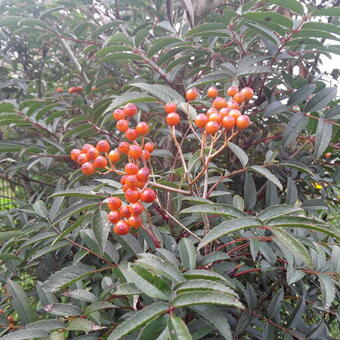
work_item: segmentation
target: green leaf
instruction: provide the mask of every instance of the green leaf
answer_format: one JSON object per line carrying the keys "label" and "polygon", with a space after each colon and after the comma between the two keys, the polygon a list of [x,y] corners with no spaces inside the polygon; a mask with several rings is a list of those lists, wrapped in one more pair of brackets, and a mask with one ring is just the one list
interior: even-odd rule
{"label": "green leaf", "polygon": [[107,197],[105,194],[92,191],[90,187],[81,187],[81,188],[58,191],[48,197],[51,197],[49,198],[61,196],[70,197],[90,198],[99,199],[103,199]]}
{"label": "green leaf", "polygon": [[295,0],[265,0],[270,4],[276,4],[280,6],[298,14],[303,15],[304,13],[304,8],[302,4],[299,1]]}
{"label": "green leaf", "polygon": [[336,290],[336,288],[331,276],[328,274],[320,273],[318,274],[317,274],[320,284],[321,292],[322,302],[325,308],[329,309],[331,305],[335,298]]}
{"label": "green leaf", "polygon": [[67,329],[73,331],[80,331],[89,332],[95,329],[95,323],[92,321],[86,319],[80,318],[73,318],[75,319],[71,319],[68,324]]}
{"label": "green leaf", "polygon": [[60,234],[55,238],[51,245],[52,246],[56,243],[62,239],[67,235],[69,234],[74,230],[78,228],[82,224],[84,220],[86,215],[84,215],[80,217],[76,222],[72,224],[68,227]]}
{"label": "green leaf", "polygon": [[173,102],[177,103],[180,102],[184,102],[184,99],[179,93],[168,86],[164,85],[153,84],[141,83],[132,83],[134,84],[130,84],[130,86],[141,88],[143,90],[147,92],[166,103],[170,103]]}
{"label": "green leaf", "polygon": [[200,279],[202,279],[214,281],[221,281],[227,285],[232,288],[236,288],[235,287],[232,281],[228,279],[224,276],[216,272],[210,270],[196,269],[195,270],[191,270],[184,273],[184,277],[189,280]]}
{"label": "green leaf", "polygon": [[229,142],[228,145],[228,146],[233,153],[237,156],[241,163],[243,167],[247,167],[246,166],[248,163],[248,159],[249,161],[247,154],[237,145],[233,143]]}
{"label": "green leaf", "polygon": [[107,213],[103,211],[99,210],[97,210],[93,213],[92,220],[92,225],[93,231],[100,249],[101,255],[105,251],[108,237],[111,227],[107,219]]}
{"label": "green leaf", "polygon": [[257,227],[263,225],[259,221],[253,218],[246,217],[239,218],[230,220],[223,222],[216,227],[211,230],[203,239],[198,246],[198,250],[210,243],[218,239],[231,233],[236,232],[243,229]]}
{"label": "green leaf", "polygon": [[115,295],[139,295],[143,293],[141,290],[136,287],[134,283],[123,283],[118,285],[116,290],[115,291]]}
{"label": "green leaf", "polygon": [[133,331],[141,327],[148,322],[153,319],[167,311],[169,307],[167,303],[161,302],[156,302],[146,307],[132,315],[132,316],[123,322],[116,328],[113,331],[108,338],[108,340],[117,340],[121,339]]}
{"label": "green leaf", "polygon": [[45,311],[53,315],[57,315],[65,317],[68,316],[78,316],[82,315],[80,308],[72,304],[61,303],[57,303],[57,304],[46,305],[44,308]]}
{"label": "green leaf", "polygon": [[104,56],[113,52],[122,51],[132,51],[132,48],[127,46],[121,45],[110,45],[103,48],[96,52],[96,56],[99,57],[104,57]]}
{"label": "green leaf", "polygon": [[194,82],[190,84],[190,87],[213,83],[220,82],[230,81],[233,77],[234,78],[236,73],[226,69],[219,71],[214,71],[201,77],[197,80]]}
{"label": "green leaf", "polygon": [[332,125],[330,124],[322,118],[319,118],[316,132],[315,141],[315,158],[319,158],[324,152],[327,148],[331,140],[332,136]]}
{"label": "green leaf", "polygon": [[125,52],[127,53],[121,52],[122,53],[116,52],[118,53],[112,53],[100,58],[99,62],[102,63],[107,63],[114,64],[118,61],[127,60],[141,60],[141,58],[139,55],[129,52]]}
{"label": "green leaf", "polygon": [[289,233],[283,230],[279,229],[272,229],[272,232],[274,236],[274,240],[280,247],[283,246],[290,250],[296,257],[301,259],[307,266],[312,267],[313,263],[310,255],[308,251],[302,243]]}
{"label": "green leaf", "polygon": [[334,16],[339,17],[340,15],[340,7],[330,7],[328,8],[324,8],[317,10],[312,13],[312,16]]}
{"label": "green leaf", "polygon": [[12,231],[0,231],[0,241],[2,242],[6,240],[10,239],[14,237],[24,236],[25,234],[23,232],[15,230],[10,230]]}
{"label": "green leaf", "polygon": [[227,340],[233,340],[233,338],[228,321],[228,320],[224,314],[217,308],[213,306],[201,305],[203,306],[190,306],[189,308],[191,309],[201,316],[220,332],[221,335]]}
{"label": "green leaf", "polygon": [[314,177],[314,174],[311,169],[310,169],[306,166],[303,164],[297,162],[291,161],[285,161],[279,164],[287,167],[296,169],[302,172],[306,173],[312,177]]}
{"label": "green leaf", "polygon": [[279,113],[284,112],[288,110],[286,105],[284,105],[279,101],[275,101],[273,102],[267,106],[264,112],[264,117],[269,117]]}
{"label": "green leaf", "polygon": [[291,95],[288,101],[288,106],[298,105],[299,104],[306,100],[314,91],[316,87],[316,84],[309,84],[300,88],[295,92]]}
{"label": "green leaf", "polygon": [[283,187],[278,178],[266,168],[258,165],[254,165],[249,168],[250,169],[261,175],[265,177],[274,184],[282,191],[283,189]]}
{"label": "green leaf", "polygon": [[170,48],[171,47],[177,46],[184,43],[183,41],[177,38],[173,37],[166,37],[164,38],[160,38],[154,41],[152,45],[148,51],[148,57],[150,58],[152,57],[161,50],[166,47]]}
{"label": "green leaf", "polygon": [[196,251],[194,246],[191,240],[187,238],[182,238],[179,243],[178,246],[180,257],[185,269],[188,270],[195,269],[196,267]]}
{"label": "green leaf", "polygon": [[170,340],[190,340],[193,338],[192,337],[186,325],[183,320],[179,318],[174,316],[170,316],[168,320],[168,326],[170,334]]}
{"label": "green leaf", "polygon": [[264,222],[268,221],[270,219],[277,217],[291,214],[296,213],[300,213],[304,211],[300,208],[284,204],[280,204],[278,205],[274,205],[265,209],[258,213],[256,217],[260,220]]}
{"label": "green leaf", "polygon": [[266,27],[250,22],[246,24],[249,27],[253,30],[257,32],[263,37],[270,40],[277,46],[281,45],[280,44],[280,41],[276,34],[270,28]]}
{"label": "green leaf", "polygon": [[226,25],[222,23],[214,22],[216,23],[207,23],[196,26],[190,30],[185,34],[188,36],[193,36],[203,34],[207,32],[212,32],[226,29]]}
{"label": "green leaf", "polygon": [[74,289],[76,290],[72,290],[64,292],[63,295],[77,300],[88,302],[95,302],[97,301],[97,297],[92,293],[84,289]]}
{"label": "green leaf", "polygon": [[332,100],[336,97],[337,89],[336,87],[328,87],[330,88],[325,88],[317,93],[309,100],[304,109],[304,112],[316,112],[323,108],[325,106]]}
{"label": "green leaf", "polygon": [[323,31],[334,33],[339,35],[340,33],[340,28],[339,26],[328,23],[316,22],[307,22],[302,26],[302,30],[303,29],[309,30],[307,29]]}
{"label": "green leaf", "polygon": [[162,317],[160,317],[149,322],[141,331],[139,335],[137,340],[141,340],[160,339],[158,338],[162,333],[167,325],[166,318],[161,316]]}
{"label": "green leaf", "polygon": [[29,323],[33,321],[37,318],[37,316],[33,309],[31,305],[31,303],[22,287],[20,286],[15,282],[11,280],[7,280],[10,295],[12,296],[12,303],[15,310],[19,315],[22,323],[25,324]]}
{"label": "green leaf", "polygon": [[264,12],[259,11],[255,12],[250,12],[243,14],[243,18],[244,17],[250,20],[256,21],[262,24],[268,23],[272,23],[284,26],[288,28],[292,28],[293,26],[293,21],[288,18],[287,17],[277,13],[273,12]]}
{"label": "green leaf", "polygon": [[42,320],[38,321],[25,325],[25,329],[38,329],[47,331],[51,331],[56,329],[65,328],[65,326],[64,322],[54,319],[56,320]]}
{"label": "green leaf", "polygon": [[0,338],[3,340],[21,340],[30,339],[28,340],[39,338],[45,338],[49,336],[49,332],[45,330],[37,329],[22,329],[10,333]]}
{"label": "green leaf", "polygon": [[244,189],[244,196],[245,208],[248,210],[252,209],[255,206],[257,198],[257,192],[255,182],[252,176],[248,171],[245,176]]}
{"label": "green leaf", "polygon": [[247,215],[241,211],[240,210],[229,205],[214,203],[212,204],[208,203],[206,204],[202,204],[183,209],[180,213],[183,214],[197,214],[195,213],[204,214],[208,214],[219,215],[227,218],[238,217],[243,217]]}
{"label": "green leaf", "polygon": [[318,30],[306,29],[302,29],[293,36],[296,38],[300,38],[300,37],[304,38],[307,37],[327,39],[334,40],[340,40],[337,37],[327,32],[325,32]]}
{"label": "green leaf", "polygon": [[100,302],[95,302],[90,305],[88,305],[85,309],[84,314],[87,315],[97,311],[107,309],[112,309],[117,307],[113,305],[113,304],[106,301],[98,301]]}
{"label": "green leaf", "polygon": [[290,120],[285,130],[284,131],[283,136],[286,141],[285,142],[285,146],[286,146],[292,143],[296,140],[296,138],[302,129],[304,129],[308,122],[308,117],[304,116],[301,112],[298,112],[294,114],[294,115]]}
{"label": "green leaf", "polygon": [[208,304],[219,305],[225,305],[236,308],[243,309],[243,305],[236,298],[229,294],[226,294],[213,291],[208,291],[203,294],[200,292],[189,292],[183,293],[175,297],[173,301],[173,306],[176,308],[189,306],[196,305]]}
{"label": "green leaf", "polygon": [[21,259],[17,256],[13,254],[7,253],[0,253],[0,261],[13,260],[19,260]]}

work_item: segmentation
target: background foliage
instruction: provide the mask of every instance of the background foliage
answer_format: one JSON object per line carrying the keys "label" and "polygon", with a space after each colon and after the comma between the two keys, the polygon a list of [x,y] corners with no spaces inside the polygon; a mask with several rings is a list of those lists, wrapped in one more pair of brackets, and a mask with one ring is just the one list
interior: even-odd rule
{"label": "background foliage", "polygon": [[[338,284],[340,263],[339,232],[339,128],[340,108],[336,94],[337,68],[324,72],[322,62],[332,64],[339,53],[339,8],[336,2],[295,1],[136,1],[28,1],[2,0],[0,26],[1,56],[0,73],[0,177],[9,182],[16,196],[15,205],[0,214],[0,305],[4,311],[0,316],[0,334],[5,339],[49,338],[54,339],[330,339],[338,338],[339,299]],[[84,177],[68,156],[71,149],[106,137],[114,147],[122,137],[116,134],[111,116],[112,110],[129,102],[135,102],[141,111],[137,118],[148,121],[153,130],[149,138],[158,145],[153,157],[154,181],[176,190],[158,190],[160,204],[150,205],[151,220],[145,221],[160,241],[158,249],[144,230],[121,237],[111,233],[101,201],[112,194],[121,195],[120,185],[113,175]],[[221,94],[232,84],[253,87],[256,97],[245,109],[252,122],[251,127],[237,136],[225,151],[210,163],[206,179],[197,183],[194,196],[179,193],[176,189],[189,190],[183,178],[184,169],[164,123],[163,104],[175,101],[181,109],[182,123],[176,130],[192,178],[201,170],[198,144],[189,124],[196,114],[211,105],[203,93],[210,84],[217,84]],[[185,103],[184,92],[195,85],[203,95],[191,105]],[[85,91],[78,95],[67,94],[67,87],[82,85]],[[6,316],[14,316],[15,324],[10,327]],[[60,86],[65,92],[54,92]]]}

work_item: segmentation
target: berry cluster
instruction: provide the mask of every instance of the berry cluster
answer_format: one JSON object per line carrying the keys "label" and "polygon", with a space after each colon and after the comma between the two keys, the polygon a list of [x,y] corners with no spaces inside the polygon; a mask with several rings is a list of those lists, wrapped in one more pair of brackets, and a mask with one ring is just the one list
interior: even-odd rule
{"label": "berry cluster", "polygon": [[83,91],[83,86],[73,86],[75,87],[71,87],[68,89],[68,93],[71,94],[75,93],[79,93]]}
{"label": "berry cluster", "polygon": [[[15,328],[15,321],[13,317],[11,316],[7,316],[7,319],[9,323],[9,327],[11,328]],[[0,309],[0,314],[5,314],[5,311],[2,309]],[[2,325],[1,325],[0,327],[6,327]]]}
{"label": "berry cluster", "polygon": [[[116,121],[116,127],[131,143],[123,141],[119,143],[116,149],[111,150],[110,144],[105,140],[101,140],[94,146],[91,144],[86,144],[80,149],[75,149],[71,150],[71,159],[81,165],[81,171],[86,175],[92,175],[98,169],[104,169],[108,172],[114,172],[122,176],[120,180],[125,197],[129,205],[125,205],[118,197],[110,197],[107,202],[110,211],[108,215],[108,220],[114,224],[114,232],[121,235],[127,234],[131,228],[139,228],[142,224],[142,219],[141,215],[144,210],[144,205],[140,202],[151,203],[156,199],[156,194],[154,190],[147,188],[150,172],[149,168],[146,165],[146,161],[149,160],[154,149],[154,144],[151,142],[144,143],[144,137],[149,131],[149,127],[147,123],[143,122],[138,123],[135,128],[129,128],[130,120],[137,112],[137,107],[133,104],[129,103],[121,109],[116,109],[113,113],[113,117]],[[125,166],[123,171],[116,170],[115,166],[120,160],[123,155],[127,155],[128,161]],[[136,140],[139,136],[142,138],[140,145]],[[140,164],[145,165],[140,168]]]}

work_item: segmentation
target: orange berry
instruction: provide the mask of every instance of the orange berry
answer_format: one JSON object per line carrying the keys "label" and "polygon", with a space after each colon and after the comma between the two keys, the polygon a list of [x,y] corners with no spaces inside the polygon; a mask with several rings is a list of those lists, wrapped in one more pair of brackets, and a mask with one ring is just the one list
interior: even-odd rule
{"label": "orange berry", "polygon": [[151,155],[149,151],[148,150],[144,150],[143,149],[141,158],[144,160],[149,160],[151,157]]}
{"label": "orange berry", "polygon": [[228,107],[230,110],[235,109],[239,109],[239,107],[240,107],[238,103],[233,101],[229,101],[228,103]]}
{"label": "orange berry", "polygon": [[331,152],[327,152],[326,154],[325,152],[325,157],[326,159],[330,159],[332,155],[332,153]]}
{"label": "orange berry", "polygon": [[202,113],[203,114],[198,114],[195,119],[195,123],[197,127],[202,128],[204,128],[206,125],[208,121],[208,116]]}
{"label": "orange berry", "polygon": [[123,133],[127,131],[129,127],[129,122],[125,119],[120,119],[122,120],[118,120],[116,124],[116,129]]}
{"label": "orange berry", "polygon": [[145,182],[149,179],[150,171],[148,168],[144,167],[144,168],[139,169],[137,173],[137,179],[140,181]]}
{"label": "orange berry", "polygon": [[70,156],[73,161],[77,161],[78,156],[81,154],[81,150],[79,149],[72,149],[70,155]]}
{"label": "orange berry", "polygon": [[9,326],[9,328],[13,329],[14,327],[15,329],[15,323],[10,323]]}
{"label": "orange berry", "polygon": [[176,111],[177,109],[177,105],[174,103],[166,103],[164,107],[164,111],[168,114]]}
{"label": "orange berry", "polygon": [[109,197],[107,201],[108,207],[111,211],[114,211],[119,209],[122,205],[122,200],[121,202],[120,198],[116,197]]}
{"label": "orange berry", "polygon": [[140,193],[138,189],[134,189],[128,188],[125,193],[125,197],[128,202],[133,203],[134,203],[138,201],[140,197]]}
{"label": "orange berry", "polygon": [[222,121],[222,123],[223,127],[229,130],[233,128],[235,125],[235,118],[231,116],[225,116]]}
{"label": "orange berry", "polygon": [[250,124],[250,120],[248,116],[244,115],[242,115],[238,117],[236,121],[236,126],[240,129],[244,129],[248,128]]}
{"label": "orange berry", "polygon": [[129,150],[128,155],[133,159],[137,159],[141,157],[142,155],[142,149],[137,145],[131,145]]}
{"label": "orange berry", "polygon": [[0,314],[4,314],[6,312],[2,309],[0,309]]}
{"label": "orange berry", "polygon": [[88,160],[88,157],[86,153],[80,153],[78,157],[77,158],[77,163],[81,165],[87,162],[88,162],[89,158]]}
{"label": "orange berry", "polygon": [[113,229],[116,234],[121,235],[125,235],[129,233],[130,229],[129,225],[124,220],[120,220],[115,224]]}
{"label": "orange berry", "polygon": [[129,188],[133,188],[131,189],[137,188],[138,183],[138,179],[136,175],[128,175],[126,178],[124,185],[125,185]]}
{"label": "orange berry", "polygon": [[7,319],[9,322],[13,322],[14,320],[15,319],[11,316],[8,316]]}
{"label": "orange berry", "polygon": [[60,87],[57,87],[55,91],[58,93],[60,93],[64,92],[64,89]]}
{"label": "orange berry", "polygon": [[128,154],[130,148],[130,144],[127,142],[120,142],[118,146],[118,151],[124,154]]}
{"label": "orange berry", "polygon": [[131,103],[129,103],[125,105],[123,110],[126,115],[131,117],[135,115],[136,114],[138,110],[135,104]]}
{"label": "orange berry", "polygon": [[140,189],[143,189],[145,187],[146,183],[147,182],[142,181],[138,181],[137,187]]}
{"label": "orange berry", "polygon": [[138,215],[142,214],[143,210],[144,212],[144,207],[141,203],[137,202],[135,203],[134,203],[130,205],[130,209],[131,215],[135,216]]}
{"label": "orange berry", "polygon": [[129,218],[128,218],[127,222],[130,227],[135,228],[139,228],[142,224],[143,221],[141,216],[139,215],[135,215],[137,216],[132,216]]}
{"label": "orange berry", "polygon": [[145,122],[141,122],[139,123],[138,123],[136,127],[136,131],[138,135],[144,135],[148,134],[149,130],[149,127],[147,123]]}
{"label": "orange berry", "polygon": [[109,222],[114,224],[118,222],[119,221],[121,217],[118,211],[110,211],[107,216]]}
{"label": "orange berry", "polygon": [[68,89],[68,93],[70,94],[74,94],[72,93],[76,92],[74,87],[72,87]]}
{"label": "orange berry", "polygon": [[231,97],[232,97],[236,94],[238,93],[238,88],[236,86],[232,86],[228,88],[227,91],[227,95]]}
{"label": "orange berry", "polygon": [[119,212],[122,218],[129,218],[131,215],[130,208],[126,205],[122,206],[121,206],[119,210]]}
{"label": "orange berry", "polygon": [[213,121],[218,123],[219,125],[221,122],[223,117],[218,113],[214,113],[210,115],[208,119],[209,122]]}
{"label": "orange berry", "polygon": [[105,153],[110,151],[110,144],[105,140],[101,140],[96,144],[96,148],[97,148],[99,152]]}
{"label": "orange berry", "polygon": [[77,86],[75,87],[76,91],[76,92],[80,92],[83,91],[83,86]]}
{"label": "orange berry", "polygon": [[228,116],[230,111],[231,110],[227,107],[222,108],[220,111],[219,109],[219,114],[223,117]]}
{"label": "orange berry", "polygon": [[188,101],[192,101],[194,100],[198,97],[198,93],[196,89],[195,88],[191,88],[186,91],[186,98]]}
{"label": "orange berry", "polygon": [[233,96],[233,100],[238,103],[240,104],[244,102],[245,100],[245,96],[241,93],[237,93]]}
{"label": "orange berry", "polygon": [[126,117],[126,115],[122,109],[115,109],[113,113],[113,118],[118,121],[119,120],[125,119]]}
{"label": "orange berry", "polygon": [[130,175],[137,174],[138,170],[138,168],[136,164],[132,163],[127,163],[125,166],[125,171],[127,175]]}
{"label": "orange berry", "polygon": [[99,156],[100,154],[100,153],[96,147],[93,147],[89,149],[86,154],[89,160],[93,160]]}
{"label": "orange berry", "polygon": [[94,160],[93,165],[95,168],[99,168],[103,169],[107,167],[107,163],[108,163],[106,158],[103,156],[99,156]]}
{"label": "orange berry", "polygon": [[95,173],[95,168],[93,164],[89,162],[87,162],[83,164],[82,163],[81,170],[83,174],[89,176],[87,175],[91,175]]}
{"label": "orange berry", "polygon": [[209,121],[206,126],[205,129],[208,135],[209,134],[215,134],[219,129],[219,124],[217,122],[213,121]]}
{"label": "orange berry", "polygon": [[91,144],[90,144],[84,144],[81,151],[83,152],[81,153],[85,153],[91,148],[95,146]]}
{"label": "orange berry", "polygon": [[125,133],[125,137],[129,140],[132,141],[136,140],[138,135],[137,134],[136,130],[131,128],[128,128]]}
{"label": "orange berry", "polygon": [[154,151],[154,144],[152,142],[148,142],[144,145],[144,149],[151,153]]}
{"label": "orange berry", "polygon": [[111,150],[108,156],[111,162],[113,163],[117,163],[120,159],[120,152],[116,149],[112,150]]}
{"label": "orange berry", "polygon": [[237,109],[233,109],[229,112],[229,116],[233,117],[234,119],[235,117],[235,121],[240,115],[241,117],[241,112]]}
{"label": "orange berry", "polygon": [[227,107],[227,102],[225,98],[221,97],[218,97],[214,99],[213,103],[212,103],[214,108],[218,110],[222,109],[223,107]]}
{"label": "orange berry", "polygon": [[140,196],[141,201],[148,203],[149,203],[153,202],[156,198],[156,194],[154,190],[152,189],[147,188],[141,191]]}
{"label": "orange berry", "polygon": [[178,113],[174,112],[169,114],[168,114],[166,118],[167,125],[170,126],[175,126],[179,124],[180,122],[180,117]]}
{"label": "orange berry", "polygon": [[246,87],[244,88],[239,92],[244,95],[246,101],[248,101],[252,99],[254,94],[253,89],[249,87]]}
{"label": "orange berry", "polygon": [[127,175],[123,175],[120,180],[120,183],[123,185],[125,185],[126,181]]}
{"label": "orange berry", "polygon": [[91,89],[91,91],[96,91],[97,89],[97,87],[96,86],[92,86]]}
{"label": "orange berry", "polygon": [[207,95],[208,97],[213,98],[217,96],[218,95],[218,91],[216,87],[212,86],[213,87],[209,87],[207,91]]}

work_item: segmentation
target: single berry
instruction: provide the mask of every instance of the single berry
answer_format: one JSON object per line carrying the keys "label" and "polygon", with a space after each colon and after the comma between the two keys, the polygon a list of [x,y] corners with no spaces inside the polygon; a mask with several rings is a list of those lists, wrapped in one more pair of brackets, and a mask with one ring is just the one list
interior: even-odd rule
{"label": "single berry", "polygon": [[248,87],[243,88],[240,92],[240,93],[244,95],[246,101],[248,101],[252,99],[254,95],[254,93],[252,89],[253,88]]}
{"label": "single berry", "polygon": [[137,174],[138,170],[138,168],[136,164],[132,163],[127,163],[125,166],[125,171],[127,175],[132,175]]}
{"label": "single berry", "polygon": [[232,97],[236,94],[238,93],[238,88],[236,86],[232,86],[228,88],[227,91],[227,95],[231,97]]}
{"label": "single berry", "polygon": [[188,101],[192,101],[194,100],[198,97],[198,93],[196,89],[195,88],[191,88],[186,91],[186,98]]}
{"label": "single berry", "polygon": [[238,103],[234,101],[230,101],[226,104],[228,104],[228,107],[230,110],[235,109],[239,109],[240,107]]}
{"label": "single berry", "polygon": [[152,203],[156,198],[156,194],[154,190],[152,189],[147,188],[141,191],[140,196],[141,201],[145,202],[146,203]]}
{"label": "single berry", "polygon": [[149,133],[149,127],[147,123],[145,122],[141,122],[137,124],[136,128],[135,128],[138,135],[145,135]]}
{"label": "single berry", "polygon": [[129,233],[130,229],[129,225],[123,220],[119,220],[114,226],[114,232],[119,235],[125,235]]}
{"label": "single berry", "polygon": [[222,109],[223,107],[227,107],[227,102],[225,98],[221,97],[218,97],[214,99],[213,103],[212,103],[214,108],[218,110]]}
{"label": "single berry", "polygon": [[115,109],[117,110],[114,110],[113,114],[113,118],[118,121],[119,120],[125,119],[126,117],[126,113],[125,115],[124,110],[120,109]]}
{"label": "single berry", "polygon": [[206,126],[205,129],[208,135],[209,134],[215,134],[219,129],[219,124],[217,122],[213,121],[209,121]]}
{"label": "single berry", "polygon": [[123,175],[120,180],[120,183],[123,185],[125,185],[126,181],[127,175]]}
{"label": "single berry", "polygon": [[131,128],[128,128],[125,133],[125,137],[129,140],[132,141],[136,140],[138,135],[137,134],[136,130]]}
{"label": "single berry", "polygon": [[136,105],[132,103],[129,103],[124,106],[124,113],[128,116],[132,117],[133,116],[137,113],[138,110]]}
{"label": "single berry", "polygon": [[214,113],[210,115],[208,119],[209,122],[212,122],[213,121],[219,124],[221,123],[223,117],[218,113]]}
{"label": "single berry", "polygon": [[97,89],[97,87],[96,86],[92,86],[91,89],[91,91],[96,91]]}
{"label": "single berry", "polygon": [[174,103],[166,103],[164,107],[164,111],[168,114],[176,111],[177,109],[177,105]]}
{"label": "single berry", "polygon": [[179,124],[180,122],[180,117],[178,113],[174,112],[169,114],[168,114],[166,118],[167,125],[170,126],[175,126]]}
{"label": "single berry", "polygon": [[121,217],[118,211],[110,211],[108,214],[108,221],[113,224],[117,223],[119,221]]}
{"label": "single berry", "polygon": [[118,151],[124,154],[128,154],[130,148],[130,144],[127,142],[120,142],[118,146]]}
{"label": "single berry", "polygon": [[78,157],[77,158],[77,163],[81,165],[87,162],[88,162],[89,158],[88,160],[88,157],[86,153],[80,153]]}
{"label": "single berry", "polygon": [[245,96],[241,93],[237,93],[233,96],[233,100],[239,104],[243,103],[245,100]]}
{"label": "single berry", "polygon": [[11,316],[8,316],[7,319],[9,322],[13,322],[14,320],[15,319]]}
{"label": "single berry", "polygon": [[149,151],[148,150],[144,150],[143,149],[141,158],[144,160],[149,160],[151,157],[151,155]]}
{"label": "single berry", "polygon": [[207,111],[207,113],[206,113],[208,117],[213,113],[217,113],[219,111],[214,107],[210,107]]}
{"label": "single berry", "polygon": [[111,150],[108,156],[111,162],[113,163],[117,163],[120,159],[120,152],[116,149],[112,150]]}
{"label": "single berry", "polygon": [[230,111],[231,110],[227,107],[222,108],[220,111],[219,109],[219,114],[223,117],[228,116]]}
{"label": "single berry", "polygon": [[138,189],[134,189],[128,188],[125,193],[125,197],[126,199],[129,203],[133,203],[137,202],[140,198],[140,193]]}
{"label": "single berry", "polygon": [[200,128],[204,128],[206,125],[208,121],[208,116],[202,113],[196,116],[195,121],[196,126]]}
{"label": "single berry", "polygon": [[107,163],[108,163],[106,158],[103,156],[99,156],[94,160],[93,164],[95,168],[99,168],[103,169],[107,167]]}
{"label": "single berry", "polygon": [[95,173],[95,168],[93,164],[89,162],[87,162],[83,164],[82,163],[81,170],[83,174],[89,176],[87,175],[91,175]]}
{"label": "single berry", "polygon": [[122,202],[120,198],[116,197],[109,197],[107,201],[108,207],[111,211],[114,211],[118,209],[122,206]]}
{"label": "single berry", "polygon": [[124,186],[125,185],[129,188],[133,189],[137,188],[138,183],[138,179],[136,175],[128,175],[125,180]]}
{"label": "single berry", "polygon": [[96,144],[96,148],[97,148],[99,152],[104,153],[106,153],[110,151],[110,145],[106,140],[102,140],[100,141]]}
{"label": "single berry", "polygon": [[125,193],[129,187],[125,184],[122,186],[122,191]]}
{"label": "single berry", "polygon": [[74,94],[72,93],[76,92],[74,87],[72,87],[68,89],[68,93],[70,94]]}
{"label": "single berry", "polygon": [[144,207],[141,203],[137,202],[135,203],[134,203],[130,205],[130,209],[131,215],[135,216],[138,215],[142,214],[143,210],[144,212]]}
{"label": "single berry", "polygon": [[150,171],[148,168],[144,167],[144,168],[139,169],[137,173],[137,179],[140,181],[145,182],[149,179]]}
{"label": "single berry", "polygon": [[154,151],[154,144],[152,142],[148,142],[144,145],[144,149],[151,153]]}
{"label": "single berry", "polygon": [[125,119],[120,119],[122,120],[118,120],[116,124],[116,129],[123,133],[127,131],[129,127],[129,122]]}
{"label": "single berry", "polygon": [[129,150],[128,155],[133,159],[137,159],[141,157],[142,155],[142,149],[137,145],[131,145]]}
{"label": "single berry", "polygon": [[55,91],[58,93],[60,93],[64,92],[64,89],[60,87],[57,87]]}
{"label": "single berry", "polygon": [[211,98],[215,98],[218,94],[218,91],[216,87],[212,86],[213,87],[209,87],[207,91],[207,96]]}
{"label": "single berry", "polygon": [[137,216],[132,216],[129,218],[128,218],[127,222],[130,227],[135,228],[139,228],[142,224],[143,221],[141,216],[139,215],[135,215]]}
{"label": "single berry", "polygon": [[326,159],[330,159],[332,155],[332,153],[331,152],[327,152],[326,154],[325,152],[325,157]]}
{"label": "single berry", "polygon": [[225,116],[222,121],[222,123],[223,127],[229,130],[233,128],[235,125],[235,118],[231,116]]}
{"label": "single berry", "polygon": [[95,147],[93,147],[89,149],[86,154],[88,159],[91,160],[93,160],[99,156],[100,154],[99,150]]}
{"label": "single berry", "polygon": [[79,149],[72,149],[70,155],[70,156],[73,161],[77,161],[78,156],[81,154],[81,150]]}
{"label": "single berry", "polygon": [[81,153],[85,153],[91,148],[95,146],[91,144],[86,143],[88,144],[84,144],[81,151],[83,152]]}
{"label": "single berry", "polygon": [[125,205],[123,206],[121,206],[119,210],[119,212],[122,218],[128,218],[132,215],[131,214],[129,206]]}
{"label": "single berry", "polygon": [[235,118],[235,121],[240,115],[241,117],[241,112],[237,109],[232,109],[231,111],[230,109],[229,116],[230,116],[234,118]]}
{"label": "single berry", "polygon": [[248,116],[244,115],[239,116],[236,120],[236,126],[240,129],[244,129],[248,128],[250,124],[250,120]]}

